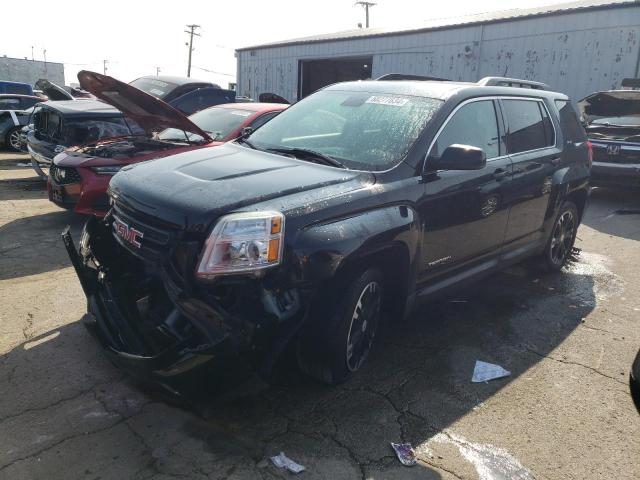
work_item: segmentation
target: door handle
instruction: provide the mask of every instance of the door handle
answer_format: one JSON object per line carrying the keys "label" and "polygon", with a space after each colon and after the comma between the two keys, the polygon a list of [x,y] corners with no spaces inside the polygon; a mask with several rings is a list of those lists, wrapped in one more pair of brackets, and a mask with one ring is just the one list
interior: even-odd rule
{"label": "door handle", "polygon": [[497,168],[493,173],[493,178],[497,180],[501,180],[508,176],[510,172],[506,169],[502,168]]}
{"label": "door handle", "polygon": [[560,157],[555,157],[551,158],[551,164],[555,166],[556,166],[560,163],[561,159]]}

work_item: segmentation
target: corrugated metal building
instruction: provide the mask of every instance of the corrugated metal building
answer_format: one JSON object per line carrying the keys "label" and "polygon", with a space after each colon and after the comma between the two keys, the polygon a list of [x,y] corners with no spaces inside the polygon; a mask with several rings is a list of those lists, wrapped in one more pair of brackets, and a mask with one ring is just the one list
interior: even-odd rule
{"label": "corrugated metal building", "polygon": [[640,48],[640,3],[631,1],[600,2],[591,0],[531,9],[517,9],[432,22],[417,29],[398,31],[386,31],[378,29],[360,29],[243,48],[236,50],[238,93],[256,98],[261,92],[272,92],[294,101],[329,83],[360,78],[375,78],[388,73],[400,73],[433,76],[465,81],[476,81],[485,76],[509,76],[544,82],[577,100],[597,90],[619,88],[622,78],[639,76]]}
{"label": "corrugated metal building", "polygon": [[4,56],[0,58],[0,80],[7,81],[23,82],[32,85],[38,80],[43,78],[60,85],[64,85],[64,64],[55,62],[46,62],[35,60],[19,59]]}

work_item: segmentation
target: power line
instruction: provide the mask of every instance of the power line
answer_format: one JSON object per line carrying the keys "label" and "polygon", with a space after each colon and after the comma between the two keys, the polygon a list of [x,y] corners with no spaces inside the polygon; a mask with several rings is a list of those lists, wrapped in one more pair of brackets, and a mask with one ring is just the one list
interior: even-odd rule
{"label": "power line", "polygon": [[202,67],[196,66],[195,65],[192,67],[209,73],[226,76],[234,77],[237,75],[227,73],[210,70]]}
{"label": "power line", "polygon": [[193,39],[194,35],[197,36],[202,36],[194,31],[201,26],[192,24],[185,26],[190,29],[184,31],[190,35],[190,39],[188,43],[189,50],[188,55],[188,62],[187,77],[190,77],[193,47]]}

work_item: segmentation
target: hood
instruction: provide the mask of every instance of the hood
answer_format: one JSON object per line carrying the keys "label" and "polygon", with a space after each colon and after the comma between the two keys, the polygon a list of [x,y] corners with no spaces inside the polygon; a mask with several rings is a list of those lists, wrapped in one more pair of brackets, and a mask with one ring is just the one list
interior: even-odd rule
{"label": "hood", "polygon": [[35,84],[35,88],[42,91],[48,98],[50,100],[54,101],[71,100],[75,100],[74,96],[62,87],[52,83],[45,79],[39,79]]}
{"label": "hood", "polygon": [[98,98],[114,106],[128,117],[134,120],[149,136],[168,128],[173,128],[197,134],[207,141],[212,141],[209,136],[179,111],[162,101],[134,87],[108,76],[93,72],[83,70],[78,73],[78,77],[81,87]]}
{"label": "hood", "polygon": [[598,92],[588,96],[578,102],[578,106],[582,120],[588,123],[599,117],[607,117],[633,115],[640,113],[640,90],[614,90],[612,91]]}
{"label": "hood", "polygon": [[282,156],[254,150],[230,142],[219,147],[199,149],[123,168],[110,182],[110,192],[118,203],[145,215],[190,231],[205,231],[211,223],[223,214],[245,208],[257,203],[301,192],[341,184],[345,190],[355,190],[373,181],[373,174],[333,168]]}

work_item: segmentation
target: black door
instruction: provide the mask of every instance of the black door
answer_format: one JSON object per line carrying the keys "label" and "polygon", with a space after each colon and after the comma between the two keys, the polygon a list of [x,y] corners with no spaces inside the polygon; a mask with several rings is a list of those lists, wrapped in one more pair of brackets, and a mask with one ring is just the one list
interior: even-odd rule
{"label": "black door", "polygon": [[509,223],[505,240],[508,249],[517,249],[538,243],[542,237],[542,228],[550,197],[553,173],[559,168],[561,151],[556,144],[555,129],[544,102],[538,99],[501,99],[501,103],[507,128],[507,147],[513,166],[513,178],[509,185],[508,195],[511,206],[509,217]]}
{"label": "black door", "polygon": [[422,280],[428,280],[455,269],[477,264],[496,262],[503,241],[508,220],[509,206],[504,199],[504,187],[510,181],[511,161],[505,154],[501,131],[501,123],[496,113],[496,102],[490,99],[476,100],[462,104],[456,109],[437,136],[428,153],[427,164],[438,158],[447,147],[453,144],[469,145],[481,148],[485,151],[487,158],[486,166],[480,170],[466,171],[438,171],[425,176],[425,194],[418,207],[424,220]]}

